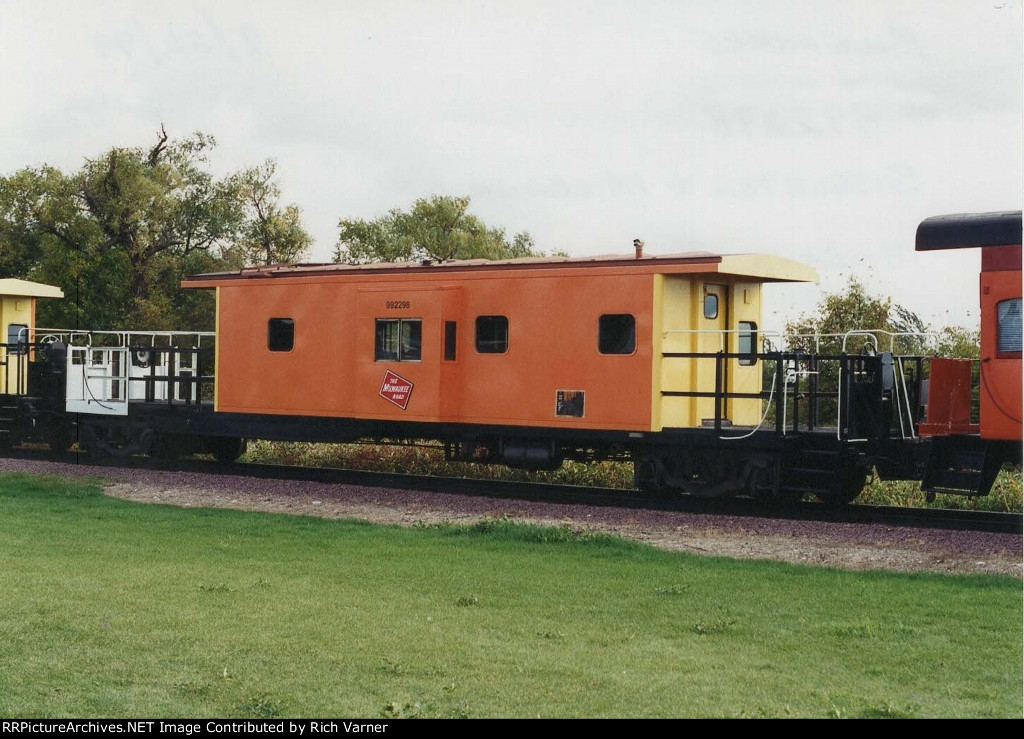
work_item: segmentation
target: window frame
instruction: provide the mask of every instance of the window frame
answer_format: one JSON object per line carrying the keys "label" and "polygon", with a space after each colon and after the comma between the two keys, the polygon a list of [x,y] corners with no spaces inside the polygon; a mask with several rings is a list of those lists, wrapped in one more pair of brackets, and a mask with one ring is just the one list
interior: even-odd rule
{"label": "window frame", "polygon": [[[374,331],[374,362],[390,362],[413,363],[422,362],[422,318],[413,318],[375,318]],[[396,324],[398,329],[396,351],[393,357],[391,352],[382,353],[381,349],[382,325]],[[404,325],[415,326],[418,330],[417,345],[414,356],[406,350],[403,338]],[[413,336],[410,332],[410,350],[412,345]]]}
{"label": "window frame", "polygon": [[[9,323],[7,330],[7,353],[10,355],[23,355],[28,353],[28,331],[29,327],[27,324],[13,323]],[[24,341],[17,339],[23,329],[25,338]],[[12,338],[12,329],[17,329],[14,333]]]}
{"label": "window frame", "polygon": [[[758,360],[757,355],[757,347],[758,335],[757,324],[753,321],[739,321],[737,325],[737,353],[746,356],[741,356],[738,360],[739,366],[755,366]],[[750,347],[746,350],[743,349],[742,342],[749,337]],[[745,324],[748,328],[744,328]]]}
{"label": "window frame", "polygon": [[[507,316],[503,315],[489,315],[478,315],[474,322],[474,345],[475,349],[478,354],[505,354],[509,351],[510,337],[510,322]],[[486,320],[495,321],[499,319],[504,322],[504,335],[503,342],[492,338],[485,340],[482,345],[481,334],[481,322]]]}
{"label": "window frame", "polygon": [[444,323],[444,333],[443,360],[449,362],[453,362],[457,360],[457,321],[446,320]]}
{"label": "window frame", "polygon": [[1021,297],[1011,297],[996,302],[994,314],[995,318],[995,332],[996,358],[1020,358],[1022,355],[1022,344],[1024,344],[1021,334],[1016,335],[1017,343],[1016,348],[1004,348],[1003,339],[1003,317],[1001,314],[1000,305],[1016,303],[1017,307],[1017,316],[1020,318],[1024,309],[1024,304]]}
{"label": "window frame", "polygon": [[[712,292],[707,292],[704,294],[703,305],[703,316],[705,320],[715,320],[719,317],[720,305],[719,294]],[[710,316],[708,313],[709,300],[713,301],[714,310]]]}
{"label": "window frame", "polygon": [[[637,341],[636,318],[634,314],[628,313],[608,313],[599,315],[598,324],[598,335],[597,345],[598,353],[604,356],[630,356],[635,354],[637,349]],[[629,351],[624,351],[612,350],[606,351],[601,347],[607,344],[603,341],[605,326],[605,319],[622,319],[628,317],[630,324],[630,334]],[[622,329],[621,327],[614,329],[608,329],[609,331]]]}
{"label": "window frame", "polygon": [[[267,323],[267,349],[272,352],[279,353],[287,353],[293,351],[294,347],[295,333],[295,322],[293,318],[279,317],[271,317]],[[287,340],[283,341],[281,331],[287,328]],[[275,322],[279,324],[275,329]]]}

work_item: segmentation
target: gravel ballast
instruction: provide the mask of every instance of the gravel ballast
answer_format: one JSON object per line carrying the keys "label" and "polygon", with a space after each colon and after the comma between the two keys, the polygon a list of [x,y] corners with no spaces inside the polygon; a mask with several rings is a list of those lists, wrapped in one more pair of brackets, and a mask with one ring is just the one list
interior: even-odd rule
{"label": "gravel ballast", "polygon": [[189,507],[213,507],[296,515],[358,519],[382,524],[411,525],[419,523],[470,522],[486,517],[508,517],[520,521],[608,533],[645,542],[660,548],[704,555],[775,561],[856,570],[924,571],[942,573],[995,573],[1022,577],[1022,535],[928,529],[869,524],[815,522],[564,504],[344,485],[156,470],[102,467],[15,459],[0,459],[0,470],[73,477],[102,477],[107,495],[131,501]]}

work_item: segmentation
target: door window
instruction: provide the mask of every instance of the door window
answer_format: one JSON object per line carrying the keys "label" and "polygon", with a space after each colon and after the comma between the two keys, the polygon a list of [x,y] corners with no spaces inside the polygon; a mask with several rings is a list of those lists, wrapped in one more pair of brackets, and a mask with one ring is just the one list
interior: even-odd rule
{"label": "door window", "polygon": [[400,362],[421,361],[422,319],[376,319],[375,332],[376,337],[375,348],[375,361],[396,361]]}
{"label": "door window", "polygon": [[1022,349],[1022,298],[1017,298],[1000,301],[997,305],[998,333],[997,350],[1001,353],[1020,353]]}

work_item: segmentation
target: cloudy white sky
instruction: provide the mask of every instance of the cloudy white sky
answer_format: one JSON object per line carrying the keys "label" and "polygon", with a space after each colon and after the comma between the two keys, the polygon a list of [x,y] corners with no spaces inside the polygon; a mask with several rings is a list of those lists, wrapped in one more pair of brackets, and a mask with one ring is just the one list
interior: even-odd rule
{"label": "cloudy white sky", "polygon": [[[773,252],[806,262],[820,270],[823,290],[837,289],[852,271],[935,324],[976,321],[978,253],[913,253],[916,224],[929,215],[1020,208],[1022,199],[1022,0],[719,0],[544,2],[345,1],[112,1],[5,0],[0,28],[0,175],[44,162],[70,170],[112,145],[149,145],[162,122],[173,136],[200,130],[218,138],[213,164],[222,173],[275,157],[286,202],[297,202],[316,241],[314,260],[328,260],[341,217],[372,218],[432,193],[472,196],[472,210],[489,224],[532,232],[539,247],[579,255],[630,251],[633,237],[645,239],[648,251]],[[820,287],[775,289],[765,310],[771,326],[814,305]]]}

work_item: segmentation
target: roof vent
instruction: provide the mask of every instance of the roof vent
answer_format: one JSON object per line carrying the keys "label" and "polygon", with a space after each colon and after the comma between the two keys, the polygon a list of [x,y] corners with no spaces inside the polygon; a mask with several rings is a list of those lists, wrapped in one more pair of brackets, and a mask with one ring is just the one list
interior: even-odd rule
{"label": "roof vent", "polygon": [[643,256],[643,252],[644,242],[636,237],[633,241],[633,243],[635,250],[635,258],[640,260]]}

